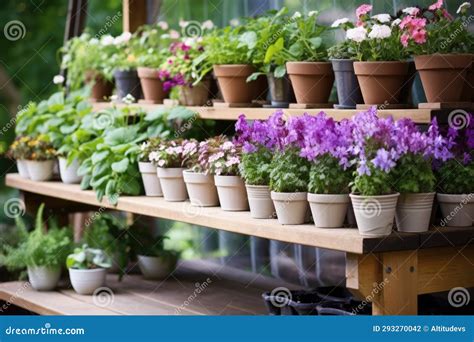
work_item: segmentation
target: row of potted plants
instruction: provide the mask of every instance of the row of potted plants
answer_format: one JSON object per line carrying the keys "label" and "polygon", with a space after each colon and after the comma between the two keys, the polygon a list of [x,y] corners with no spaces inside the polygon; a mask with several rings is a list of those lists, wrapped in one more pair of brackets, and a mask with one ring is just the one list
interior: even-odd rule
{"label": "row of potted plants", "polygon": [[[440,0],[427,8],[407,7],[394,16],[387,14],[371,14],[372,6],[365,4],[356,9],[356,24],[345,18],[338,19],[329,27],[318,23],[319,12],[313,10],[306,15],[297,12],[290,16],[286,8],[254,18],[243,18],[241,24],[218,29],[208,21],[198,27],[198,35],[189,35],[189,30],[194,23],[182,22],[182,36],[163,22],[143,27],[133,34],[126,32],[119,37],[103,36],[99,39],[86,34],[69,42],[63,49],[62,67],[68,69],[70,86],[78,87],[85,82],[93,81],[93,98],[100,100],[110,96],[110,87],[103,87],[103,79],[111,81],[114,70],[119,100],[130,93],[136,99],[141,98],[141,88],[146,101],[160,104],[172,88],[183,105],[204,105],[209,97],[211,71],[217,79],[224,102],[236,104],[248,104],[257,99],[265,100],[268,80],[273,105],[283,107],[292,101],[292,88],[298,103],[327,105],[335,78],[340,108],[353,108],[358,102],[373,105],[407,103],[415,72],[419,71],[428,102],[472,102],[474,73],[472,64],[474,45],[474,38],[465,25],[469,15],[470,3],[464,3],[459,7],[457,19],[450,15]],[[346,31],[346,39],[335,45],[330,31],[340,27]]]}

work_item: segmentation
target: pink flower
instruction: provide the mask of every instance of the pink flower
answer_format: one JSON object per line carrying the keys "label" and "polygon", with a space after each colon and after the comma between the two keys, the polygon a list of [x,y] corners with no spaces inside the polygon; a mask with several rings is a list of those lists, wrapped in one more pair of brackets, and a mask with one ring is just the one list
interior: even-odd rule
{"label": "pink flower", "polygon": [[437,0],[437,2],[429,6],[429,10],[434,11],[440,9],[443,5],[443,0]]}
{"label": "pink flower", "polygon": [[427,33],[425,29],[421,29],[419,30],[415,30],[417,31],[413,32],[412,37],[417,44],[424,44],[426,41],[426,35]]}
{"label": "pink flower", "polygon": [[406,33],[404,33],[400,38],[400,40],[403,46],[406,47],[408,46],[409,35]]}
{"label": "pink flower", "polygon": [[453,21],[453,17],[446,9],[442,9],[442,13],[443,15],[446,19],[451,21],[452,19]]}
{"label": "pink flower", "polygon": [[372,5],[367,4],[363,4],[356,9],[356,14],[357,18],[359,18],[364,15],[365,15],[371,11],[373,7],[372,6]]}

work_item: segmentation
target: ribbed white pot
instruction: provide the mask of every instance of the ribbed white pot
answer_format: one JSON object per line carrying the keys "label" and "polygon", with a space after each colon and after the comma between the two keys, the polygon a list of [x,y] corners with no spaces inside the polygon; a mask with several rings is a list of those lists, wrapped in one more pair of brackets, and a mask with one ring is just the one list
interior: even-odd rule
{"label": "ribbed white pot", "polygon": [[214,180],[214,176],[210,174],[200,173],[193,172],[189,170],[185,170],[183,173],[184,182],[185,182],[188,194],[190,199],[191,205],[195,206],[204,207],[211,207],[219,205],[219,200]]}
{"label": "ribbed white pot", "polygon": [[79,176],[77,172],[80,166],[80,165],[77,159],[74,159],[70,165],[67,165],[67,159],[65,158],[59,158],[59,164],[60,176],[63,183],[70,184],[79,184],[82,180],[82,176]]}
{"label": "ribbed white pot", "polygon": [[163,279],[167,277],[174,269],[176,265],[176,259],[166,258],[151,256],[138,255],[138,265],[143,275],[146,279]]}
{"label": "ribbed white pot", "polygon": [[441,224],[444,226],[465,227],[469,227],[473,225],[474,211],[474,193],[466,194],[444,194],[438,193],[437,198],[443,217]]}
{"label": "ribbed white pot", "polygon": [[44,181],[51,180],[53,176],[53,172],[56,162],[55,160],[39,161],[30,160],[26,160],[26,164],[28,169],[28,173],[31,180],[36,181]]}
{"label": "ribbed white pot", "polygon": [[273,201],[276,211],[277,217],[279,223],[285,225],[294,225],[303,224],[308,221],[308,209],[307,192],[284,193],[271,191],[271,197]]}
{"label": "ribbed white pot", "polygon": [[271,198],[271,192],[269,186],[263,185],[252,185],[246,184],[247,195],[250,209],[251,217],[257,219],[270,219],[276,217],[275,208],[273,202]]}
{"label": "ribbed white pot", "polygon": [[339,228],[343,227],[350,201],[350,198],[348,194],[318,194],[308,193],[308,201],[310,206],[313,219],[315,226],[319,228]]}
{"label": "ribbed white pot", "polygon": [[435,192],[430,193],[403,193],[399,196],[396,209],[396,220],[397,230],[401,232],[423,232],[428,231],[430,222]]}
{"label": "ribbed white pot", "polygon": [[150,162],[139,162],[139,170],[141,174],[146,196],[155,197],[162,197],[163,195],[161,186],[160,181],[157,174],[157,168]]}
{"label": "ribbed white pot", "polygon": [[78,294],[87,295],[93,294],[96,289],[101,287],[105,285],[106,279],[107,269],[101,268],[96,269],[90,269],[85,270],[81,269],[69,269],[70,280],[72,285],[74,289]]}
{"label": "ribbed white pot", "polygon": [[61,268],[59,267],[53,268],[55,267],[37,266],[28,266],[27,268],[28,278],[31,285],[35,290],[40,291],[49,291],[54,290],[57,286],[61,273]]}
{"label": "ribbed white pot", "polygon": [[27,165],[26,160],[17,160],[17,167],[20,177],[27,179],[29,179],[30,178]]}
{"label": "ribbed white pot", "polygon": [[158,177],[160,181],[161,186],[164,198],[166,201],[175,202],[185,201],[188,197],[186,186],[184,182],[183,175],[184,168],[162,168],[158,167],[157,170]]}
{"label": "ribbed white pot", "polygon": [[240,176],[227,176],[217,175],[213,177],[217,188],[220,205],[223,211],[245,211],[249,210],[249,206],[244,182]]}
{"label": "ribbed white pot", "polygon": [[400,193],[377,196],[363,196],[352,194],[350,194],[359,232],[361,235],[369,237],[381,237],[390,235],[393,227],[397,201]]}

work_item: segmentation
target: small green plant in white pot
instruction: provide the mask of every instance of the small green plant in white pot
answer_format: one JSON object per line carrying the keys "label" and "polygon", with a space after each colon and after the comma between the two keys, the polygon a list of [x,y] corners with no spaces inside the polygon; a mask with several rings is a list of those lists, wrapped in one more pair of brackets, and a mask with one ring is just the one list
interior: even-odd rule
{"label": "small green plant in white pot", "polygon": [[163,193],[159,179],[157,173],[156,167],[150,159],[150,155],[153,151],[158,149],[161,139],[157,138],[153,138],[141,144],[141,151],[138,158],[139,170],[141,174],[146,196],[157,197],[162,197]]}
{"label": "small green plant in white pot", "polygon": [[175,268],[180,253],[174,251],[165,249],[164,241],[167,237],[159,236],[158,237],[144,241],[139,251],[137,251],[138,263],[140,269],[143,275],[146,279],[165,279]]}
{"label": "small green plant in white pot", "polygon": [[56,160],[56,151],[50,141],[49,137],[45,135],[39,135],[41,136],[31,138],[28,142],[28,157],[26,160],[26,165],[30,179],[34,181],[46,181],[52,179]]}
{"label": "small green plant in white pot", "polygon": [[28,144],[31,139],[32,138],[28,136],[20,135],[15,138],[15,140],[10,146],[8,153],[9,157],[16,160],[18,172],[21,177],[26,179],[30,178],[26,162],[30,157],[31,150]]}
{"label": "small green plant in white pot", "polygon": [[83,246],[74,250],[74,252],[67,257],[66,264],[69,270],[70,279],[73,287],[76,292],[83,295],[88,295],[93,294],[96,289],[105,286],[107,270],[111,265],[110,260],[106,253],[103,250],[90,248],[85,244]]}

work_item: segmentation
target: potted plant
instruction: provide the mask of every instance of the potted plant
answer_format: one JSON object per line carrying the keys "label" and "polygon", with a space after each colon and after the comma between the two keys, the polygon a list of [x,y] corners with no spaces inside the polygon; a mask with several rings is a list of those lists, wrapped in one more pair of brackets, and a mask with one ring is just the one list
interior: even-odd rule
{"label": "potted plant", "polygon": [[77,129],[77,130],[66,136],[62,142],[60,147],[57,152],[59,163],[60,176],[63,183],[70,184],[79,184],[82,180],[82,176],[78,174],[78,169],[79,171],[81,161],[87,157],[79,152],[79,148],[81,144],[87,142],[90,137],[91,136],[81,129]]}
{"label": "potted plant", "polygon": [[394,126],[392,118],[381,119],[376,116],[376,107],[371,107],[368,111],[357,114],[353,119],[354,150],[356,155],[357,169],[352,185],[352,191],[350,195],[360,235],[371,237],[380,237],[390,235],[392,230],[399,193],[394,191],[395,182],[392,170],[395,166],[398,159],[395,145],[397,143],[390,133]]}
{"label": "potted plant", "polygon": [[210,173],[210,165],[209,161],[210,155],[214,149],[219,147],[219,146],[226,141],[224,136],[218,136],[202,142],[198,142],[193,140],[189,141],[183,146],[185,163],[188,169],[183,172],[183,175],[187,190],[190,199],[191,205],[203,207],[215,206],[219,206],[219,200],[214,180],[214,176]]}
{"label": "potted plant", "polygon": [[21,177],[26,179],[30,178],[26,161],[30,158],[31,149],[28,144],[31,139],[29,136],[20,135],[16,137],[14,142],[10,146],[8,153],[9,157],[16,160],[18,172]]}
{"label": "potted plant", "polygon": [[465,23],[467,11],[470,6],[467,2],[461,5],[457,12],[462,15],[454,19],[443,6],[443,1],[439,0],[424,10],[416,9],[406,12],[399,24],[402,34],[400,38],[401,44],[415,55],[415,65],[420,75],[428,103],[439,103],[460,102],[462,93],[460,89],[465,87],[467,73],[472,63],[472,47],[474,43],[473,35],[469,32],[468,27]]}
{"label": "potted plant", "polygon": [[249,210],[249,206],[244,183],[240,175],[239,168],[241,153],[241,146],[230,141],[226,140],[221,143],[220,145],[213,148],[210,154],[209,159],[210,172],[214,175],[214,179],[218,194],[219,201],[223,211],[245,211]]}
{"label": "potted plant", "polygon": [[157,149],[149,154],[149,158],[157,167],[157,173],[163,193],[164,199],[167,201],[175,202],[184,201],[188,198],[186,187],[183,177],[183,172],[186,168],[183,166],[184,158],[183,147],[187,142],[186,140],[176,139],[177,140],[166,141],[162,141],[159,145]]}
{"label": "potted plant", "polygon": [[138,265],[145,279],[164,279],[174,271],[179,257],[179,253],[174,251],[165,249],[164,241],[167,237],[159,236],[145,242],[137,253],[138,261]]}
{"label": "potted plant", "polygon": [[346,119],[337,124],[332,118],[328,118],[325,113],[321,112],[316,116],[308,117],[305,124],[305,138],[304,145],[300,154],[312,163],[309,171],[308,198],[315,226],[321,228],[335,228],[342,227],[350,204],[349,192],[352,179],[351,157],[350,153],[352,144],[352,123]]}
{"label": "potted plant", "polygon": [[67,257],[66,264],[69,270],[70,280],[74,289],[78,294],[85,295],[93,294],[95,290],[105,285],[107,270],[111,265],[109,258],[103,250],[90,248],[85,243],[81,248],[76,248],[73,253]]}
{"label": "potted plant", "polygon": [[268,122],[272,122],[277,116],[281,118],[282,112],[275,112],[268,121],[261,121],[257,120],[249,125],[244,114],[240,115],[235,127],[236,135],[236,141],[243,146],[241,162],[239,166],[240,173],[245,182],[250,209],[251,217],[259,219],[267,219],[275,217],[275,208],[271,198],[269,185],[270,179],[271,163],[275,146],[275,140],[269,127]]}
{"label": "potted plant", "polygon": [[141,174],[146,196],[158,197],[162,197],[163,193],[160,182],[157,175],[157,168],[150,159],[150,153],[158,149],[162,140],[159,138],[153,138],[143,143],[140,147],[141,151],[139,155],[139,160],[138,162],[139,170]]}
{"label": "potted plant", "polygon": [[31,180],[36,181],[44,181],[52,179],[54,169],[56,162],[56,151],[50,142],[50,138],[44,135],[39,135],[39,136],[32,138],[28,141],[28,158],[26,161],[26,165],[28,170],[28,174]]}
{"label": "potted plant", "polygon": [[25,238],[17,247],[5,246],[6,252],[2,258],[1,263],[11,269],[20,269],[26,267],[27,269],[29,281],[34,289],[38,291],[50,291],[56,288],[61,274],[61,268],[65,260],[71,246],[71,230],[64,228],[58,228],[56,220],[52,219],[48,221],[49,228],[47,232],[43,220],[43,216],[44,204],[41,204],[38,209],[35,221],[35,229],[29,233],[26,232],[25,222],[19,217],[16,218],[17,227],[24,232]]}

